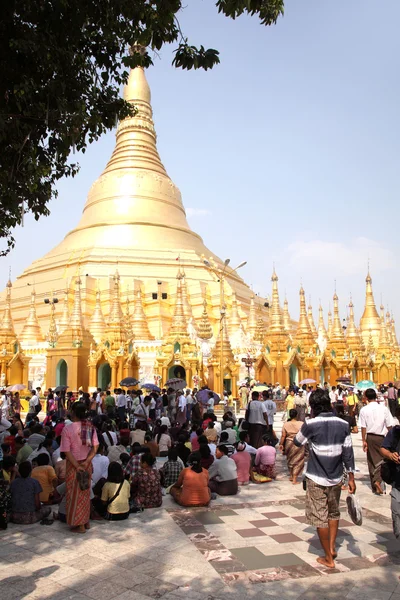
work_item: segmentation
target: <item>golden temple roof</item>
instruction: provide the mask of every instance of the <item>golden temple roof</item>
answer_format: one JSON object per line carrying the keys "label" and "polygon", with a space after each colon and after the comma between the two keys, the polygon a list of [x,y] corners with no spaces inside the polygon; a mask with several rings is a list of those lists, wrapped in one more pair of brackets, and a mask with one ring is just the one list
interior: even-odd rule
{"label": "golden temple roof", "polygon": [[363,342],[359,331],[355,323],[354,312],[354,305],[350,297],[349,308],[349,317],[348,324],[346,332],[346,340],[349,347],[355,352],[361,353],[363,346]]}
{"label": "golden temple roof", "polygon": [[280,305],[278,285],[278,277],[274,269],[271,277],[272,285],[272,297],[270,309],[270,316],[268,328],[268,335],[270,336],[276,334],[282,334],[286,331],[290,331],[291,326],[287,300],[285,299],[283,315]]}
{"label": "golden temple roof", "polygon": [[300,315],[298,325],[295,336],[295,343],[298,343],[300,345],[302,352],[306,352],[313,346],[315,342],[311,329],[307,316],[306,307],[305,295],[303,287],[301,286],[299,294],[300,296]]}
{"label": "golden temple roof", "polygon": [[185,314],[183,302],[183,294],[182,287],[183,275],[179,268],[176,280],[177,278],[177,287],[175,305],[171,325],[168,333],[168,337],[170,340],[189,339],[188,324]]}
{"label": "golden temple roof", "polygon": [[141,289],[138,289],[136,293],[136,297],[134,305],[134,310],[132,318],[132,332],[135,340],[145,341],[149,341],[154,339],[150,332],[147,321],[142,299],[142,294]]}
{"label": "golden temple roof", "polygon": [[208,300],[204,299],[203,306],[203,310],[197,329],[198,333],[198,337],[203,340],[210,340],[213,336],[213,330],[208,316],[207,307],[207,301]]}

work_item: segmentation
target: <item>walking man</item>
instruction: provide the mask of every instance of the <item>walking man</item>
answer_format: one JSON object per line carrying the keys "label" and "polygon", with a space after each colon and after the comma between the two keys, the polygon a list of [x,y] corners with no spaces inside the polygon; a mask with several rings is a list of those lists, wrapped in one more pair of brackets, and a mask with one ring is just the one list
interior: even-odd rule
{"label": "walking man", "polygon": [[398,399],[397,396],[397,389],[395,388],[394,387],[392,382],[389,383],[388,393],[387,397],[388,397],[389,410],[390,410],[392,416],[395,417],[397,409],[399,405]]}
{"label": "walking man", "polygon": [[359,425],[361,426],[363,449],[367,454],[367,459],[372,491],[376,494],[383,495],[382,485],[382,479],[380,473],[380,467],[382,460],[380,450],[384,438],[392,426],[392,418],[389,409],[383,404],[377,403],[377,395],[375,389],[367,389],[364,395],[368,404],[361,409],[359,417]]}
{"label": "walking man", "polygon": [[[385,459],[394,462],[394,467],[392,470],[392,476],[391,505],[393,532],[398,540],[400,537],[400,425],[395,425],[388,433],[384,439],[380,450],[381,454]],[[400,407],[398,407],[395,415],[399,420],[400,416]]]}
{"label": "walking man", "polygon": [[308,443],[309,449],[309,457],[306,469],[306,519],[308,524],[317,527],[317,531],[325,556],[317,558],[317,562],[328,568],[335,568],[334,560],[337,556],[336,541],[340,516],[339,506],[342,482],[344,473],[343,466],[347,469],[349,481],[349,493],[354,493],[356,489],[354,478],[354,455],[350,431],[348,423],[333,414],[328,390],[318,388],[310,395],[310,404],[314,417],[305,423],[294,439],[294,444],[299,447]]}

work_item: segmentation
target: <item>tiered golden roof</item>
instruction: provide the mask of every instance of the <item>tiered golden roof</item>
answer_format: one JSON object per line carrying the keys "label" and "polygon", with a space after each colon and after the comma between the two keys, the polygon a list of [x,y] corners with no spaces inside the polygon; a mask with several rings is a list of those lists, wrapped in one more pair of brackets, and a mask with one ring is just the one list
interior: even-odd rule
{"label": "tiered golden roof", "polygon": [[142,298],[142,294],[141,289],[138,289],[136,293],[136,297],[134,305],[134,311],[132,319],[132,332],[135,340],[148,341],[155,339],[151,334],[148,325],[148,323],[144,309]]}
{"label": "tiered golden roof", "polygon": [[377,311],[374,299],[372,287],[372,280],[369,271],[366,278],[366,295],[364,311],[360,321],[360,329],[363,340],[367,346],[370,342],[369,338],[372,337],[374,347],[377,347],[379,343],[381,324],[380,318]]}
{"label": "tiered golden roof", "polygon": [[321,342],[327,342],[328,340],[328,336],[325,325],[323,315],[323,309],[320,303],[319,307],[319,311],[318,330],[318,337]]}
{"label": "tiered golden roof", "polygon": [[266,326],[263,317],[261,304],[259,304],[257,312],[257,324],[255,333],[253,338],[254,342],[261,344],[264,342],[266,334]]}
{"label": "tiered golden roof", "polygon": [[300,315],[298,325],[295,336],[294,342],[300,346],[302,352],[306,353],[314,346],[315,342],[307,317],[305,295],[303,287],[301,286],[299,294],[300,296]]}
{"label": "tiered golden roof", "polygon": [[270,309],[270,316],[268,328],[268,336],[281,335],[286,331],[290,331],[291,327],[290,318],[288,310],[288,303],[286,298],[284,304],[284,310],[282,315],[279,298],[278,283],[278,277],[274,269],[271,277],[272,287],[272,297]]}
{"label": "tiered golden roof", "polygon": [[314,322],[313,311],[312,306],[310,301],[308,306],[307,315],[307,316],[311,331],[315,339],[318,337],[318,333]]}
{"label": "tiered golden roof", "polygon": [[177,278],[177,287],[175,305],[171,325],[168,334],[168,339],[173,340],[178,340],[182,339],[185,340],[189,338],[188,323],[185,314],[183,299],[183,294],[182,283],[184,276],[179,268],[176,280]]}
{"label": "tiered golden roof", "polygon": [[288,333],[291,331],[291,320],[288,307],[288,302],[286,297],[285,296],[283,312],[282,314],[284,330]]}
{"label": "tiered golden roof", "polygon": [[113,277],[113,287],[110,312],[107,325],[105,337],[110,344],[112,349],[119,350],[117,349],[122,348],[127,341],[127,337],[125,328],[124,317],[121,306],[120,293],[120,277],[119,272],[117,269]]}
{"label": "tiered golden roof", "polygon": [[227,323],[228,334],[230,337],[239,332],[243,330],[242,321],[239,312],[238,304],[236,295],[233,291],[231,299],[231,307],[228,313],[228,325]]}
{"label": "tiered golden roof", "polygon": [[6,299],[5,308],[3,316],[0,327],[0,335],[2,339],[9,338],[15,338],[14,324],[11,312],[11,296],[12,284],[10,278],[7,283],[6,290]]}
{"label": "tiered golden roof", "polygon": [[257,320],[254,295],[251,297],[249,314],[247,322],[247,333],[251,339],[253,339],[257,329]]}
{"label": "tiered golden roof", "polygon": [[353,352],[358,354],[362,353],[363,346],[363,342],[358,329],[355,323],[354,312],[354,305],[350,297],[349,308],[349,316],[347,328],[346,333],[346,341],[349,347]]}

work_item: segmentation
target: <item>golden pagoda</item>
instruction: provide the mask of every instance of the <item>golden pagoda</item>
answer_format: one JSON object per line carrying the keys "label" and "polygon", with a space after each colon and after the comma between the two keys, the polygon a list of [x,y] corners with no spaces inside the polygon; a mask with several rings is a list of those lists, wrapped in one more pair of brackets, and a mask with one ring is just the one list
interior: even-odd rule
{"label": "golden pagoda", "polygon": [[310,300],[307,311],[307,316],[308,320],[313,336],[316,339],[318,337],[318,333],[314,322],[313,311],[311,303],[311,298]]}
{"label": "golden pagoda", "polygon": [[89,326],[89,330],[93,337],[96,343],[100,343],[104,338],[106,330],[106,322],[102,311],[101,298],[101,292],[99,288],[96,291],[96,302],[94,311],[90,319]]}
{"label": "golden pagoda", "polygon": [[31,306],[29,312],[28,317],[20,335],[19,336],[19,341],[24,345],[30,345],[35,346],[38,342],[42,342],[44,338],[36,313],[36,295],[34,287],[31,294]]}
{"label": "golden pagoda", "polygon": [[366,295],[364,311],[360,321],[360,331],[365,345],[368,345],[370,341],[370,336],[372,336],[372,341],[375,348],[378,348],[381,326],[381,322],[376,307],[372,289],[372,279],[368,270],[368,273],[366,279]]}

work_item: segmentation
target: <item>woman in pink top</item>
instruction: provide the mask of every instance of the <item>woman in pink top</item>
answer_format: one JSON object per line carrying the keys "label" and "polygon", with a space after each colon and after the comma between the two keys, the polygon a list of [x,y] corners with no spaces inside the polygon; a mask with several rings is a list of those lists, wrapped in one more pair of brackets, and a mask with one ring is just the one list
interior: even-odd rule
{"label": "woman in pink top", "polygon": [[250,453],[245,450],[246,446],[244,442],[239,442],[237,446],[237,452],[230,457],[235,462],[237,467],[237,471],[238,485],[248,485],[250,478],[251,458]]}
{"label": "woman in pink top", "polygon": [[264,444],[262,447],[258,448],[255,459],[255,468],[256,472],[272,479],[276,478],[275,464],[276,456],[276,451],[273,445],[270,437],[267,433],[262,439]]}
{"label": "woman in pink top", "polygon": [[92,459],[96,454],[98,446],[98,440],[95,428],[86,419],[86,408],[83,403],[77,402],[71,406],[73,423],[65,426],[62,432],[60,451],[65,453],[66,459],[66,520],[72,531],[78,533],[83,533],[90,528],[89,522],[90,516],[90,498],[92,467]]}

